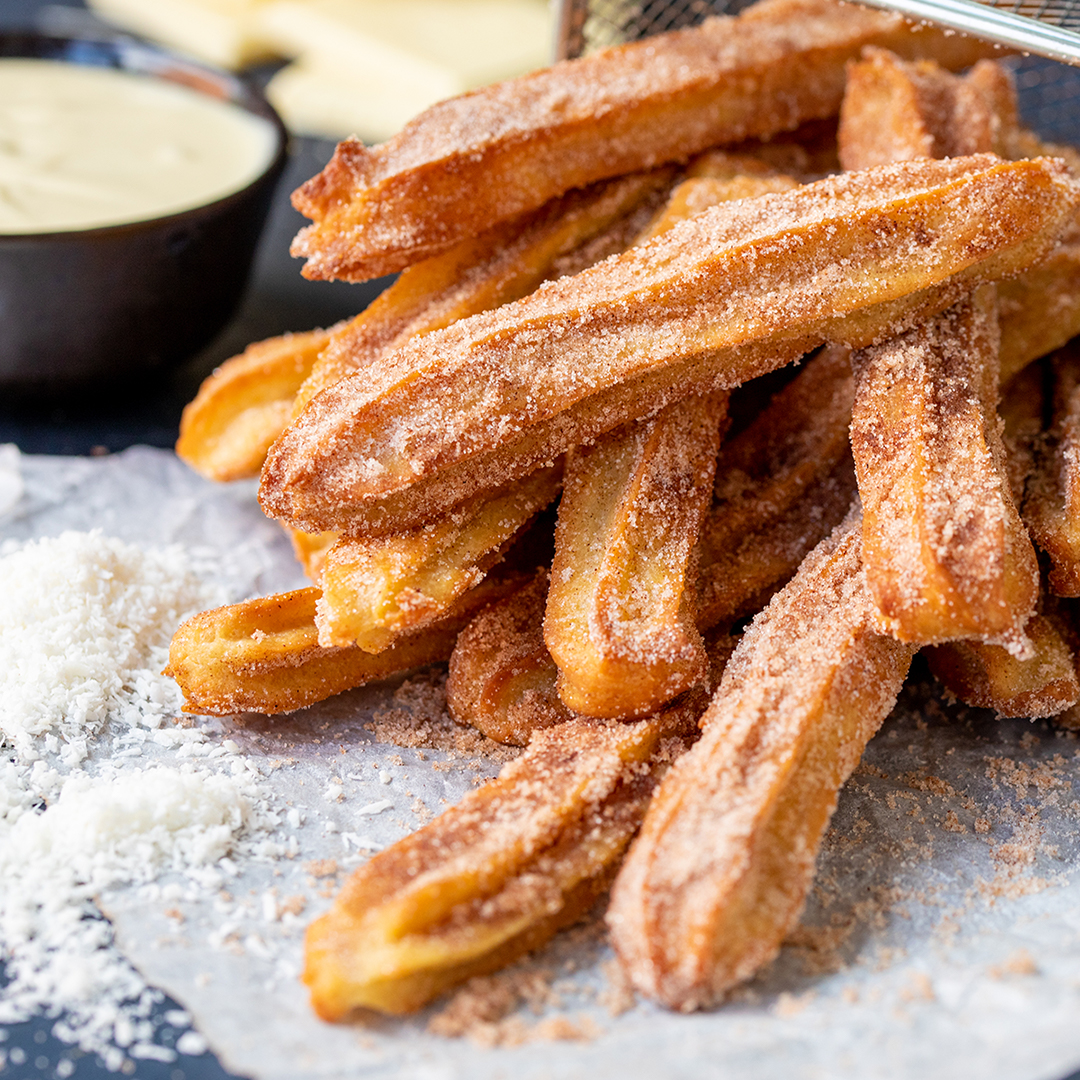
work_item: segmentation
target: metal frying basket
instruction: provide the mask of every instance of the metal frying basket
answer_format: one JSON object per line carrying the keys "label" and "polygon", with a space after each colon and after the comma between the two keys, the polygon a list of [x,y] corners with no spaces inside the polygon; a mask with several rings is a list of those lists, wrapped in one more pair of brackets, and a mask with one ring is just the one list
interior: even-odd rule
{"label": "metal frying basket", "polygon": [[[1002,43],[1032,55],[1008,61],[1014,66],[1024,121],[1046,139],[1080,145],[1080,66],[1080,48],[1080,0],[865,0],[922,20],[934,21]],[[709,15],[736,14],[753,0],[561,0],[559,5],[558,48],[560,58],[576,57],[603,47],[640,39],[660,32],[696,24]]]}

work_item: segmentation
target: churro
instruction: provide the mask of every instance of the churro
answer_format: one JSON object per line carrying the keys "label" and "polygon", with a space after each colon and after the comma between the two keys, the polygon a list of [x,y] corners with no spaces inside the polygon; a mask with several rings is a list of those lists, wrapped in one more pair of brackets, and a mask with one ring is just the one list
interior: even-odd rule
{"label": "churro", "polygon": [[166,673],[176,680],[185,695],[184,711],[217,716],[254,712],[270,715],[297,710],[347,690],[417,667],[448,659],[459,632],[483,606],[509,593],[520,580],[510,575],[487,579],[464,596],[442,620],[400,640],[377,655],[355,648],[326,648],[319,646],[315,618],[319,589],[308,588],[205,611],[185,621],[173,636]]}
{"label": "churro", "polygon": [[370,151],[354,138],[341,143],[328,167],[294,193],[294,206],[315,222],[296,237],[292,253],[307,257],[306,276],[358,281],[396,271],[571,190],[601,179],[685,159],[710,147],[790,130],[807,120],[835,115],[843,95],[845,62],[873,43],[906,55],[932,55],[949,67],[964,67],[994,50],[982,42],[828,0],[764,0],[736,17],[708,19],[698,27],[603,51],[439,103],[416,118],[389,142]]}
{"label": "churro", "polygon": [[1016,143],[1017,112],[1008,77],[993,62],[985,61],[968,77],[956,77],[932,61],[905,62],[885,49],[866,49],[860,61],[849,65],[838,131],[839,158],[844,169],[853,170],[913,159],[954,157],[989,152],[1010,158]]}
{"label": "churro", "polygon": [[687,568],[711,494],[721,427],[726,418],[726,396],[687,398],[664,409],[650,420],[611,433],[570,455],[555,537],[556,544],[544,621],[544,640],[559,669],[558,694],[574,712],[608,719],[646,715],[702,679],[707,662],[686,589]]}
{"label": "churro", "polygon": [[525,586],[481,611],[460,634],[450,658],[446,690],[448,710],[457,722],[470,725],[497,742],[526,746],[533,732],[572,719],[572,713],[560,699],[556,688],[558,669],[545,644],[542,629],[548,584],[548,571],[540,570]]}
{"label": "churro", "polygon": [[815,856],[841,787],[856,765],[863,749],[894,704],[914,650],[876,632],[861,566],[859,520],[856,514],[808,556],[800,570],[751,625],[729,661],[721,685],[702,720],[703,738],[669,770],[654,798],[641,831],[614,885],[608,920],[616,952],[638,991],[672,1008],[688,1011],[712,1004],[773,957],[800,914],[813,874]]}
{"label": "churro", "polygon": [[324,1019],[337,1020],[359,1007],[395,1014],[413,1011],[458,981],[498,968],[539,945],[584,914],[606,888],[642,818],[655,783],[691,738],[705,699],[701,696],[631,725],[574,718],[535,735],[526,753],[506,766],[497,778],[470,794],[431,823],[375,856],[348,879],[330,911],[310,925],[306,938],[304,980],[311,989],[313,1007]]}
{"label": "churro", "polygon": [[1048,584],[1053,592],[1062,596],[1080,596],[1080,344],[1075,343],[1054,354],[1051,365],[1054,383],[1052,406],[1052,422],[1037,456],[1037,464],[1029,483],[1023,507],[1024,518],[1036,543],[1049,556]]}
{"label": "churro", "polygon": [[294,413],[298,413],[317,393],[346,376],[366,369],[415,336],[448,326],[458,320],[523,297],[549,278],[564,275],[568,260],[580,269],[627,247],[668,194],[676,174],[673,169],[663,168],[604,181],[556,199],[530,215],[461,241],[450,250],[408,268],[357,317],[334,333],[297,397]]}
{"label": "churro", "polygon": [[1080,700],[1080,684],[1072,651],[1049,617],[1037,613],[1026,623],[1025,632],[1030,644],[1030,655],[1018,659],[1001,647],[977,641],[959,641],[924,649],[930,669],[950,694],[969,705],[992,709],[1000,717],[1050,717],[1060,714]]}
{"label": "churro", "polygon": [[327,551],[322,563],[316,621],[321,646],[355,645],[371,653],[379,653],[401,637],[437,620],[467,591],[476,586],[501,558],[509,544],[559,494],[562,468],[543,469],[497,492],[469,501],[431,525],[374,539],[341,538]]}
{"label": "churro", "polygon": [[202,384],[197,395],[183,410],[176,454],[202,476],[219,482],[257,476],[270,446],[291,419],[295,397],[334,332],[341,329],[341,324],[335,328],[280,336],[249,345],[243,353],[224,362]]}
{"label": "churro", "polygon": [[828,179],[791,191],[714,207],[615,259],[543,287],[529,297],[415,340],[390,356],[380,370],[343,380],[317,397],[277,442],[264,467],[260,499],[267,513],[306,530],[347,527],[356,534],[390,531],[422,523],[466,498],[528,472],[570,448],[691,393],[724,390],[793,360],[827,339],[863,346],[897,325],[952,302],[962,287],[1023,269],[1049,251],[1076,206],[1079,188],[1059,164],[1046,160],[1006,163],[980,156],[946,161],[917,161]]}
{"label": "churro", "polygon": [[996,406],[998,390],[996,296],[986,287],[929,322],[883,344],[855,354],[853,361],[857,375],[851,438],[864,512],[863,553],[868,583],[882,626],[901,640],[926,644],[973,637],[1022,651],[1024,625],[1036,606],[1039,578],[1035,554],[1015,506],[1007,477]]}

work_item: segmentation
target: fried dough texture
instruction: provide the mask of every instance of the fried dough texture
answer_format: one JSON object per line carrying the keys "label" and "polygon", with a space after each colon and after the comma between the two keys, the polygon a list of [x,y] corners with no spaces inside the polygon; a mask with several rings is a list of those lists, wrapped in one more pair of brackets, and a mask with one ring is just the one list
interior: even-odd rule
{"label": "fried dough texture", "polygon": [[450,657],[446,691],[448,709],[456,721],[473,727],[500,743],[525,746],[534,732],[568,721],[574,716],[559,697],[557,689],[558,669],[543,639],[543,622],[548,586],[548,572],[542,568],[525,586],[481,611],[460,634]]}
{"label": "fried dough texture", "polygon": [[492,309],[530,293],[546,279],[565,274],[564,260],[574,260],[581,268],[627,248],[666,197],[676,176],[675,169],[663,168],[604,181],[580,191],[572,191],[524,217],[462,240],[449,251],[409,267],[360,314],[333,335],[298,394],[294,412],[298,413],[319,392],[348,375],[368,369],[386,355],[415,336],[448,326],[460,319]]}
{"label": "fried dough texture", "polygon": [[687,398],[663,409],[652,419],[612,432],[570,455],[555,537],[555,551],[544,619],[544,641],[559,670],[558,695],[566,706],[582,715],[623,720],[648,714],[701,680],[707,667],[704,647],[696,628],[686,586],[688,566],[711,495],[721,427],[726,421],[726,395]]}
{"label": "fried dough texture", "polygon": [[[866,49],[862,60],[850,65],[838,133],[840,159],[845,169],[853,170],[887,162],[991,152],[1008,159],[1055,155],[1065,159],[1074,176],[1080,176],[1080,159],[1072,148],[1047,145],[1020,124],[1015,84],[1010,73],[998,63],[983,59],[961,78],[931,61],[906,62],[884,49]],[[1000,282],[999,311],[1001,326],[1000,365],[1003,384],[1033,360],[1052,352],[1080,332],[1080,224],[1074,218],[1059,246],[1037,265],[1017,277]]]}
{"label": "fried dough texture", "polygon": [[922,326],[881,345],[853,355],[857,387],[850,434],[863,506],[863,554],[868,585],[879,613],[880,627],[904,641],[927,644],[974,637],[1016,650],[1024,648],[1023,627],[1035,609],[1040,581],[1035,553],[1011,496],[997,414],[997,325],[995,293],[987,287]]}
{"label": "fried dough texture", "polygon": [[1046,577],[1051,591],[1060,596],[1080,596],[1080,343],[1074,343],[1058,351],[1051,360],[1053,382],[1052,421],[1036,456],[1036,466],[1029,482],[1023,508],[1024,518],[1036,543],[1049,556],[1050,566]]}
{"label": "fried dough texture", "polygon": [[843,520],[857,489],[848,438],[854,387],[849,350],[841,346],[825,346],[746,428],[722,448],[716,470],[714,503],[705,517],[695,556],[697,571],[693,583],[695,621],[700,630],[727,624],[762,607],[775,587],[793,576],[803,558]]}
{"label": "fried dough texture", "polygon": [[812,878],[816,853],[843,783],[854,769],[865,746],[893,706],[912,657],[912,648],[877,633],[861,567],[859,522],[855,515],[807,558],[797,574],[754,621],[731,657],[716,695],[702,719],[703,738],[666,773],[615,884],[607,917],[617,955],[635,988],[652,999],[684,1013],[713,1004],[776,955],[785,934],[798,920]]}
{"label": "fried dough texture", "polygon": [[905,55],[935,55],[947,66],[963,67],[992,52],[985,43],[904,22],[898,17],[823,0],[764,0],[738,16],[709,19],[701,26],[610,49],[447,100],[422,113],[386,144],[370,150],[353,138],[340,144],[328,167],[293,194],[294,206],[314,222],[295,239],[292,254],[306,257],[305,276],[359,281],[398,270],[573,189],[605,178],[688,158],[710,147],[792,129],[807,120],[835,115],[844,89],[844,64],[866,45],[879,44]]}
{"label": "fried dough texture", "polygon": [[435,622],[465,593],[479,583],[529,522],[558,496],[562,475],[561,466],[541,470],[499,491],[473,499],[433,523],[402,533],[370,539],[341,537],[326,554],[320,576],[321,595],[316,614],[320,646],[355,646],[372,653],[381,652],[402,636]]}
{"label": "fried dough texture", "polygon": [[519,583],[518,577],[488,578],[459,601],[456,607],[438,622],[402,639],[376,656],[356,648],[324,648],[319,646],[315,618],[319,589],[307,588],[205,611],[185,621],[173,635],[166,674],[175,679],[185,695],[184,712],[222,716],[253,712],[269,715],[294,711],[342,692],[417,667],[448,659],[459,632],[482,607],[508,593]]}
{"label": "fried dough texture", "polygon": [[921,314],[940,310],[973,283],[1020,271],[1050,250],[1076,206],[1080,189],[1061,164],[1046,159],[1012,163],[979,157],[905,163],[829,179],[786,192],[714,207],[615,259],[543,287],[529,297],[410,342],[386,359],[380,370],[343,380],[319,395],[275,444],[264,468],[259,500],[268,514],[310,531],[347,527],[356,535],[412,527],[467,498],[533,470],[564,451],[687,395],[729,388],[797,358],[828,339],[863,346]]}
{"label": "fried dough texture", "polygon": [[885,49],[865,49],[861,60],[849,65],[844,100],[841,107],[838,140],[840,161],[844,169],[851,171],[896,162],[927,158],[944,158],[991,152],[1005,158],[1024,156],[1016,153],[1018,126],[1015,98],[1008,75],[990,61],[981,62],[968,77],[956,77],[932,61],[905,62]]}
{"label": "fried dough texture", "polygon": [[429,824],[375,856],[349,878],[329,912],[311,924],[306,935],[304,975],[316,1012],[326,1020],[340,1020],[358,1007],[396,1015],[411,1012],[461,980],[496,969],[545,942],[560,928],[578,920],[604,891],[640,822],[658,778],[689,741],[706,699],[702,695],[631,725],[574,718],[535,735],[524,755],[504,767],[501,774]]}
{"label": "fried dough texture", "polygon": [[1027,622],[1025,633],[1031,644],[1031,655],[1018,659],[1001,647],[976,641],[959,641],[925,649],[924,654],[934,675],[951,694],[967,705],[992,709],[1001,718],[1016,717],[1044,718],[1058,715],[1080,701],[1080,683],[1071,649],[1050,618],[1038,613]]}
{"label": "fried dough texture", "polygon": [[326,330],[319,329],[304,333],[290,333],[249,345],[242,354],[225,361],[202,384],[196,397],[183,409],[176,454],[199,474],[211,480],[227,481],[258,476],[267,451],[291,418],[296,394],[313,369],[317,357],[340,326]]}

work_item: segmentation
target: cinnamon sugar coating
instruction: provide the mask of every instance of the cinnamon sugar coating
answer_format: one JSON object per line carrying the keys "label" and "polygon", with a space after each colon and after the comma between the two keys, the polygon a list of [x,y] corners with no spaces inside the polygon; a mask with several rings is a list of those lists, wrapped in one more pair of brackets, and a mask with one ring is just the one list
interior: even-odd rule
{"label": "cinnamon sugar coating", "polygon": [[320,578],[321,595],[317,607],[316,621],[321,646],[355,645],[371,653],[381,652],[399,638],[441,618],[460,597],[477,585],[529,522],[559,495],[562,466],[542,470],[507,486],[504,490],[469,501],[430,525],[374,539],[341,537],[325,555]]}
{"label": "cinnamon sugar coating", "polygon": [[324,1019],[339,1020],[359,1006],[392,1014],[412,1012],[457,982],[501,967],[550,938],[559,928],[578,920],[604,891],[640,821],[658,779],[691,738],[705,699],[701,696],[631,725],[573,719],[535,735],[526,753],[505,766],[498,778],[471,793],[428,825],[376,855],[349,878],[329,912],[311,924],[306,935],[304,980],[311,989],[313,1007]]}
{"label": "cinnamon sugar coating", "polygon": [[1072,651],[1052,619],[1037,613],[1026,624],[1025,633],[1030,643],[1031,655],[1018,659],[1001,647],[977,641],[959,641],[925,649],[924,654],[934,675],[952,695],[966,704],[994,710],[999,717],[1050,717],[1062,713],[1080,700],[1080,684]]}
{"label": "cinnamon sugar coating", "polygon": [[377,656],[355,648],[326,648],[319,646],[315,618],[319,589],[309,588],[252,600],[199,613],[183,623],[173,636],[166,673],[177,681],[185,696],[184,711],[221,716],[250,712],[271,715],[300,709],[350,689],[414,668],[448,659],[459,632],[481,608],[513,590],[521,579],[510,576],[488,578],[464,597],[441,620],[403,638]]}
{"label": "cinnamon sugar coating", "polygon": [[853,360],[857,376],[851,435],[863,507],[863,559],[882,627],[902,640],[924,644],[974,637],[1021,649],[1023,626],[1034,611],[1038,595],[1038,570],[1034,550],[1017,512],[1008,481],[997,413],[997,318],[994,291],[985,288],[928,323],[886,343],[855,354]]}
{"label": "cinnamon sugar coating", "polygon": [[1003,163],[988,157],[905,163],[820,181],[792,191],[714,207],[615,259],[541,288],[530,296],[408,343],[364,375],[343,380],[314,399],[272,449],[264,469],[259,501],[270,515],[309,530],[347,527],[359,535],[421,524],[471,495],[528,472],[570,448],[687,395],[727,388],[791,361],[829,338],[864,345],[955,299],[960,286],[1022,270],[1052,248],[1080,193],[1061,165],[1049,160]]}
{"label": "cinnamon sugar coating", "polygon": [[848,437],[854,388],[848,350],[841,346],[827,346],[777,395],[746,429],[722,448],[716,470],[715,499],[704,521],[695,556],[697,567],[693,588],[696,623],[700,630],[732,621],[763,606],[772,590],[793,575],[804,557],[844,519],[856,490]]}
{"label": "cinnamon sugar coating", "polygon": [[1024,518],[1036,543],[1049,556],[1050,566],[1047,577],[1050,589],[1059,596],[1080,596],[1080,344],[1074,343],[1056,352],[1051,362],[1053,384],[1052,421],[1039,447],[1034,472],[1029,482],[1023,508]]}
{"label": "cinnamon sugar coating", "polygon": [[[838,133],[840,157],[845,169],[858,169],[885,162],[988,152],[1013,160],[1039,156],[1063,157],[1074,176],[1080,176],[1080,157],[1073,148],[1048,145],[1021,126],[1015,86],[1010,71],[994,61],[980,61],[963,77],[955,76],[931,61],[907,62],[883,49],[866,49],[862,60],[850,65]],[[1031,361],[1058,348],[1080,332],[1080,220],[1074,217],[1059,245],[1044,260],[1013,279],[1000,282],[1001,380],[1007,381]]]}
{"label": "cinnamon sugar coating", "polygon": [[293,415],[293,403],[300,386],[309,376],[318,356],[341,325],[330,329],[286,334],[249,345],[242,354],[228,359],[204,380],[195,398],[183,409],[176,449],[177,455],[203,477],[221,482],[258,476],[267,451]]}
{"label": "cinnamon sugar coating", "polygon": [[370,151],[354,139],[343,141],[329,165],[294,194],[294,205],[315,222],[296,237],[292,253],[307,257],[306,276],[358,281],[393,272],[575,188],[605,178],[685,159],[709,147],[793,129],[804,121],[836,114],[844,88],[844,64],[866,45],[877,43],[905,55],[935,55],[947,66],[963,67],[994,51],[983,42],[903,22],[899,17],[823,0],[763,0],[738,16],[706,20],[701,26],[610,49],[457,97],[429,108],[387,143]]}
{"label": "cinnamon sugar coating", "polygon": [[548,571],[540,570],[525,586],[481,611],[460,634],[450,658],[446,690],[448,710],[459,723],[471,725],[495,741],[525,746],[533,732],[570,720],[573,715],[559,697],[556,686],[559,671],[544,642],[543,622],[548,586]]}
{"label": "cinnamon sugar coating", "polygon": [[770,960],[799,916],[813,875],[815,855],[843,783],[854,769],[864,747],[893,706],[914,650],[876,632],[861,566],[858,516],[854,515],[807,558],[797,574],[754,621],[731,657],[716,695],[702,719],[703,737],[665,776],[613,889],[608,921],[616,951],[631,982],[643,994],[671,1008],[689,1011],[717,1003],[725,993]]}
{"label": "cinnamon sugar coating", "polygon": [[1015,153],[1018,119],[1010,77],[994,63],[985,60],[967,77],[956,77],[932,61],[905,62],[886,49],[865,49],[861,61],[850,64],[838,131],[839,157],[844,170],[856,170],[883,164],[925,158],[941,158],[991,152],[1007,158],[1023,156]]}
{"label": "cinnamon sugar coating", "polygon": [[296,398],[295,415],[319,392],[346,376],[370,368],[384,356],[417,335],[446,327],[459,320],[523,297],[547,279],[565,275],[567,260],[572,260],[578,270],[626,248],[666,198],[676,174],[674,169],[663,168],[604,181],[554,200],[531,213],[465,239],[447,251],[409,267],[361,313],[334,334]]}
{"label": "cinnamon sugar coating", "polygon": [[570,455],[556,533],[556,544],[544,621],[544,640],[559,669],[558,695],[566,706],[583,715],[623,719],[647,714],[702,680],[707,662],[686,588],[689,563],[711,495],[721,425],[726,423],[726,396],[690,397],[665,408],[649,420],[611,433]]}

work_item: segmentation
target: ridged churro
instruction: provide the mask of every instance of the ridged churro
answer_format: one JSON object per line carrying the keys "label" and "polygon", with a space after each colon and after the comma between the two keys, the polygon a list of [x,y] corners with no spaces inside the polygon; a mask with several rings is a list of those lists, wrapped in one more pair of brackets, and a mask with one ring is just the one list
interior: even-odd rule
{"label": "ridged churro", "polygon": [[542,569],[525,586],[481,611],[460,634],[450,658],[446,690],[448,710],[457,722],[472,726],[497,742],[525,746],[534,732],[571,719],[573,715],[559,697],[557,689],[558,669],[543,640],[543,622],[548,586],[548,572]]}
{"label": "ridged churro", "polygon": [[529,215],[461,241],[445,253],[409,267],[357,317],[334,333],[296,399],[295,413],[300,411],[318,392],[345,377],[368,368],[415,336],[448,326],[460,319],[486,311],[527,295],[545,280],[565,274],[564,261],[573,259],[578,270],[627,247],[669,193],[676,171],[663,168],[604,181],[558,198]]}
{"label": "ridged churro", "polygon": [[585,913],[606,888],[642,818],[656,781],[691,738],[705,699],[701,696],[631,725],[574,719],[535,735],[526,753],[506,766],[497,778],[472,793],[432,822],[374,857],[348,879],[330,911],[310,925],[306,938],[304,980],[310,986],[314,1009],[325,1019],[336,1020],[361,1007],[395,1015],[413,1011],[461,980],[496,969],[541,944]]}
{"label": "ridged churro", "polygon": [[1036,608],[1039,576],[1035,554],[1015,506],[1008,481],[996,407],[998,391],[996,298],[992,289],[984,289],[929,322],[883,344],[855,354],[856,390],[851,436],[863,508],[863,553],[868,583],[883,628],[904,641],[928,644],[973,637],[1023,651],[1023,626]]}
{"label": "ridged churro", "polygon": [[[1010,159],[1041,156],[1064,157],[1074,175],[1080,176],[1080,159],[1072,148],[1049,145],[1021,127],[1015,86],[1011,75],[1000,63],[980,61],[963,77],[955,76],[931,61],[908,63],[883,49],[868,49],[861,61],[849,65],[847,87],[841,113],[838,135],[841,163],[848,170],[894,161],[988,152]],[[1033,360],[1056,349],[1080,331],[1080,225],[1074,219],[1058,247],[1041,262],[1017,277],[1000,282],[1001,378],[1004,383]]]}
{"label": "ridged churro", "polygon": [[295,396],[338,326],[330,329],[286,334],[249,345],[243,353],[226,361],[203,382],[196,397],[183,409],[176,454],[201,475],[218,482],[258,476],[268,449],[292,417]]}
{"label": "ridged churro", "polygon": [[1026,624],[1025,633],[1030,643],[1030,655],[1018,659],[1001,647],[976,641],[957,641],[923,650],[931,670],[948,692],[968,705],[992,709],[1001,717],[1050,717],[1062,713],[1080,700],[1080,684],[1072,651],[1049,617],[1037,613]]}
{"label": "ridged churro", "polygon": [[1024,519],[1035,541],[1049,558],[1048,585],[1059,596],[1080,596],[1080,343],[1074,343],[1056,352],[1051,362],[1053,377],[1052,421],[1036,456],[1037,465],[1030,479],[1023,507]]}
{"label": "ridged churro", "polygon": [[402,636],[438,620],[462,595],[479,583],[530,521],[559,495],[562,469],[554,466],[517,481],[502,490],[467,502],[431,525],[372,539],[341,537],[324,556],[319,582],[322,592],[318,603],[316,620],[321,646],[356,646],[372,653],[380,652]]}
{"label": "ridged churro", "polygon": [[813,874],[815,856],[842,785],[855,767],[865,746],[895,702],[914,650],[875,632],[859,554],[859,521],[855,515],[807,558],[799,572],[755,620],[732,655],[719,689],[702,719],[703,737],[667,772],[614,887],[608,917],[613,942],[628,977],[640,992],[672,1008],[688,1011],[713,1004],[775,955],[784,936],[799,917]]}
{"label": "ridged churro", "polygon": [[713,207],[615,259],[548,285],[523,300],[430,334],[396,351],[379,371],[343,380],[317,397],[275,444],[264,468],[260,499],[269,515],[310,530],[347,527],[358,534],[412,527],[476,493],[526,473],[567,449],[689,394],[724,389],[789,362],[829,338],[863,345],[921,312],[940,310],[964,286],[1022,270],[1050,250],[1076,205],[1080,187],[1052,160],[1001,163],[994,157],[904,163],[825,180],[788,192]]}
{"label": "ridged churro", "polygon": [[803,121],[835,115],[842,98],[845,62],[867,45],[883,45],[905,55],[933,55],[950,67],[964,67],[994,50],[974,39],[906,23],[899,17],[823,0],[764,0],[736,17],[709,19],[700,26],[600,52],[442,102],[424,112],[387,143],[370,151],[354,138],[341,143],[328,167],[293,194],[295,207],[315,222],[296,237],[292,253],[307,257],[306,276],[359,281],[398,270],[575,188],[601,179],[685,159],[710,147],[794,129]]}
{"label": "ridged churro", "polygon": [[711,495],[721,425],[726,421],[726,396],[688,398],[667,407],[648,421],[611,432],[589,447],[576,450],[568,459],[544,622],[544,640],[559,669],[558,694],[574,712],[607,719],[646,715],[702,679],[707,663],[686,586],[687,569]]}
{"label": "ridged churro", "polygon": [[1007,158],[1015,146],[1017,117],[1014,99],[1010,101],[1008,77],[990,61],[977,66],[979,74],[963,78],[953,75],[932,61],[906,62],[884,49],[866,49],[860,62],[850,63],[838,131],[839,158],[844,169],[851,170],[922,158],[944,158],[991,152]]}
{"label": "ridged churro", "polygon": [[271,715],[300,709],[343,691],[386,678],[396,673],[448,659],[458,634],[480,608],[510,592],[520,580],[509,575],[502,578],[489,578],[463,597],[441,621],[403,638],[376,656],[356,648],[322,648],[318,643],[315,618],[319,589],[308,588],[205,611],[183,622],[172,638],[167,674],[176,680],[185,695],[184,712],[223,716],[249,712]]}

